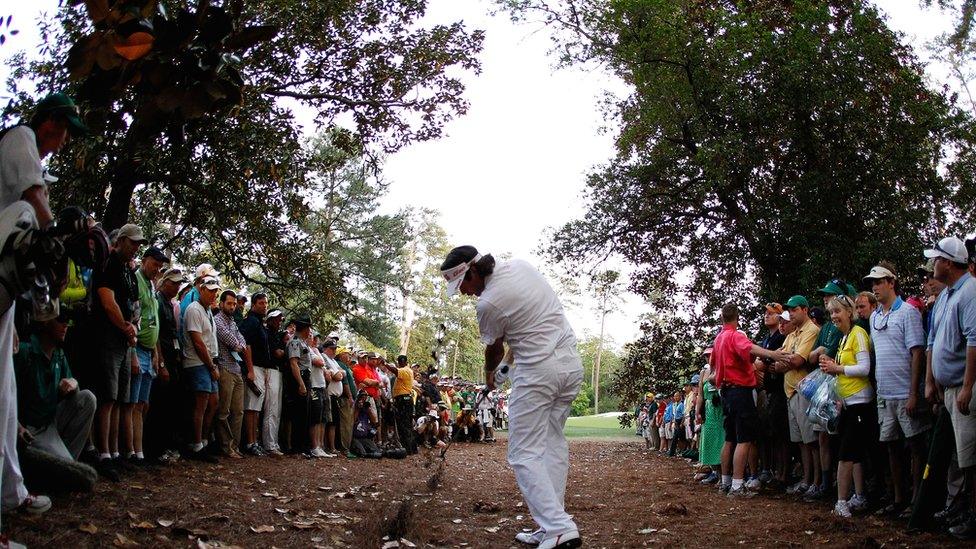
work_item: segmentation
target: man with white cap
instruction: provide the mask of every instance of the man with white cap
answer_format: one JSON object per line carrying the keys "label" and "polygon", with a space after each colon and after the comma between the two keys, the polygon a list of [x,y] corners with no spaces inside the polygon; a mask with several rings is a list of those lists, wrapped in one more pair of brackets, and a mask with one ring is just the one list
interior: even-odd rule
{"label": "man with white cap", "polygon": [[485,379],[489,390],[494,388],[494,372],[504,356],[504,343],[510,346],[517,366],[512,375],[512,389],[509,407],[509,437],[508,456],[527,507],[540,528],[531,534],[518,534],[515,539],[526,544],[538,544],[542,549],[579,547],[581,543],[578,527],[565,509],[564,499],[569,462],[568,447],[563,430],[572,402],[578,394],[583,378],[582,363],[576,348],[575,335],[567,320],[558,297],[541,273],[525,261],[513,260],[497,265],[491,255],[482,256],[473,246],[461,246],[450,251],[441,267],[449,297],[457,293],[479,297],[476,309],[481,339],[487,346],[485,352]]}
{"label": "man with white cap", "polygon": [[[924,256],[934,260],[934,277],[947,285],[946,290],[940,294],[933,308],[932,324],[927,341],[927,368],[931,370],[933,383],[927,383],[925,394],[927,399],[943,398],[951,420],[955,440],[958,465],[965,473],[969,485],[972,486],[976,470],[976,402],[973,398],[973,386],[976,381],[976,282],[968,271],[968,256],[964,242],[956,237],[947,237],[939,241],[933,249],[925,250]],[[976,536],[976,491],[973,491],[973,510],[964,522],[949,530],[954,536],[970,539]]]}
{"label": "man with white cap", "polygon": [[184,373],[188,388],[192,393],[191,438],[187,457],[216,464],[217,460],[212,454],[203,451],[218,407],[219,369],[215,360],[218,354],[218,343],[215,320],[212,311],[220,286],[219,280],[211,276],[204,276],[197,285],[198,299],[188,306],[184,315],[183,329]]}
{"label": "man with white cap", "polygon": [[903,490],[903,455],[904,440],[908,441],[911,454],[911,476],[916,497],[918,493],[925,461],[925,433],[931,428],[931,419],[918,392],[924,376],[923,370],[925,339],[920,311],[902,301],[896,291],[896,274],[887,265],[877,265],[862,279],[870,285],[879,305],[869,316],[871,341],[875,352],[875,368],[880,429],[880,442],[887,444],[894,494],[891,511],[895,512],[909,505]]}
{"label": "man with white cap", "polygon": [[180,330],[181,336],[183,331],[183,320],[187,309],[189,305],[199,300],[200,294],[197,287],[204,277],[208,277],[219,278],[220,273],[209,263],[202,263],[194,270],[194,277],[191,290],[184,295],[180,302]]}

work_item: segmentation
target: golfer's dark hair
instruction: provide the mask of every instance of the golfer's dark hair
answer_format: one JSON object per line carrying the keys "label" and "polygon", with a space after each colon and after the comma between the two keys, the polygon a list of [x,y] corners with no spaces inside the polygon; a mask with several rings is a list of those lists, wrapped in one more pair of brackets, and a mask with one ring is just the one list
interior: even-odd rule
{"label": "golfer's dark hair", "polygon": [[253,294],[251,301],[252,305],[252,309],[254,304],[255,303],[260,300],[263,299],[267,300],[267,295],[264,293],[259,293],[261,292]]}
{"label": "golfer's dark hair", "polygon": [[[440,270],[446,270],[470,261],[479,254],[477,250],[474,246],[465,245],[457,247],[451,250],[442,264]],[[492,275],[495,264],[495,260],[491,254],[486,254],[472,266],[482,278]]]}
{"label": "golfer's dark hair", "polygon": [[232,290],[226,290],[221,293],[220,298],[220,303],[224,303],[227,297],[230,296],[237,298],[237,293]]}
{"label": "golfer's dark hair", "polygon": [[721,317],[723,322],[727,323],[732,322],[738,320],[739,316],[739,312],[738,307],[734,304],[730,303],[723,306],[721,310]]}

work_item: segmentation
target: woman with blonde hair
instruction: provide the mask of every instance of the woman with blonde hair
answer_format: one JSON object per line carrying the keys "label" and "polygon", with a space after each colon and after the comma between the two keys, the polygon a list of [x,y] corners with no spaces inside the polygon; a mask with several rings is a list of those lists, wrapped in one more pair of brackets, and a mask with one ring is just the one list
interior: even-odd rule
{"label": "woman with blonde hair", "polygon": [[[871,342],[868,333],[856,323],[855,303],[849,296],[839,295],[827,303],[831,320],[843,335],[835,360],[825,355],[820,356],[820,368],[826,373],[837,376],[836,394],[843,400],[844,408],[839,421],[840,448],[838,454],[837,488],[838,498],[833,513],[843,517],[850,517],[852,511],[863,510],[866,506],[863,462],[867,457],[865,440],[877,440],[877,414],[874,391],[869,379]],[[855,493],[848,499],[852,479]]]}

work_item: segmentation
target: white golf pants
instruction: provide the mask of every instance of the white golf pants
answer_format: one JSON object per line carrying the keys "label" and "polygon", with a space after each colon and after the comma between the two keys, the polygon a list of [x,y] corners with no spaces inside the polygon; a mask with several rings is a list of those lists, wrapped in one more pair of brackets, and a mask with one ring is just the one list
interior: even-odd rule
{"label": "white golf pants", "polygon": [[18,507],[29,495],[24,483],[20,468],[17,450],[18,427],[17,404],[17,393],[13,361],[13,347],[15,328],[14,323],[15,309],[12,305],[0,318],[0,496],[2,496],[2,509],[6,510]]}
{"label": "white golf pants", "polygon": [[519,364],[513,370],[509,412],[508,459],[513,468],[517,482],[530,513],[541,529],[550,537],[578,529],[565,509],[564,501],[569,462],[568,446],[563,431],[572,403],[579,391],[583,376],[582,363],[575,346],[558,348],[546,359],[536,364],[526,365]]}
{"label": "white golf pants", "polygon": [[266,380],[264,402],[264,413],[262,433],[263,449],[268,450],[280,450],[278,439],[282,402],[282,373],[276,369],[268,368],[266,372]]}

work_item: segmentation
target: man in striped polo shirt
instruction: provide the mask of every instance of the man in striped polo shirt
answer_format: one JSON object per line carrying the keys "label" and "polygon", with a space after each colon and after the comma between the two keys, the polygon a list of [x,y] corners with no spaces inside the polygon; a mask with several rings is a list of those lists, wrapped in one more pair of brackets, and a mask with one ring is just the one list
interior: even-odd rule
{"label": "man in striped polo shirt", "polygon": [[911,454],[911,476],[914,495],[918,493],[925,461],[925,448],[924,433],[931,428],[931,418],[918,389],[924,377],[925,339],[920,311],[903,301],[896,292],[896,274],[883,264],[872,268],[864,280],[872,285],[872,289],[879,302],[878,308],[870,316],[870,331],[875,353],[880,432],[880,441],[887,444],[894,491],[894,501],[888,512],[899,512],[909,504],[904,492],[903,471],[903,439],[907,439]]}

